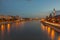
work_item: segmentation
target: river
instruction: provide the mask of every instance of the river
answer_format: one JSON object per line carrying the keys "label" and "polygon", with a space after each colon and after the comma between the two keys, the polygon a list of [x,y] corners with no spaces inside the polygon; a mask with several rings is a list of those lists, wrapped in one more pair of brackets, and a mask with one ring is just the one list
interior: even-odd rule
{"label": "river", "polygon": [[25,21],[27,22],[23,21],[24,22],[17,22],[12,24],[2,25],[4,24],[0,25],[0,40],[60,40],[60,33],[57,32],[53,29],[47,26],[44,26],[44,25],[39,22],[41,21]]}

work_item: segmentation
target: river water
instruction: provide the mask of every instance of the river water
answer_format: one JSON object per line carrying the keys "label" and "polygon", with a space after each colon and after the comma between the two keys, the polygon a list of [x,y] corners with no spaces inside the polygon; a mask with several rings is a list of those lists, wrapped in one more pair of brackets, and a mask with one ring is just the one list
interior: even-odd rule
{"label": "river water", "polygon": [[48,26],[44,26],[44,25],[39,22],[41,21],[25,21],[27,22],[24,21],[22,22],[18,22],[11,24],[5,24],[7,25],[2,24],[0,27],[0,40],[60,40],[60,33],[57,32],[53,29]]}

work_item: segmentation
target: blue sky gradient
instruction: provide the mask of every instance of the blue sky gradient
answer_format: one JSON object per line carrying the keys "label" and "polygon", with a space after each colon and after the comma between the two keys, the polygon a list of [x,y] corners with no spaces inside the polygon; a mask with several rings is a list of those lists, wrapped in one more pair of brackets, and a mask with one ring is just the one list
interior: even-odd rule
{"label": "blue sky gradient", "polygon": [[52,11],[53,8],[57,9],[55,10],[60,10],[60,0],[0,0],[0,14],[11,15],[18,15],[24,17],[43,17],[49,14],[49,11]]}

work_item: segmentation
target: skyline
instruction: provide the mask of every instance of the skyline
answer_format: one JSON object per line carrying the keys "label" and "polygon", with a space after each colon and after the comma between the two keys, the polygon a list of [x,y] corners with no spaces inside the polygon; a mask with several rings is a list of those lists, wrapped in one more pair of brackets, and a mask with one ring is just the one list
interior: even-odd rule
{"label": "skyline", "polygon": [[0,14],[9,15],[18,15],[22,17],[43,17],[49,14],[49,12],[53,10],[54,7],[56,10],[60,10],[60,6],[59,3],[60,5],[60,0],[0,0]]}

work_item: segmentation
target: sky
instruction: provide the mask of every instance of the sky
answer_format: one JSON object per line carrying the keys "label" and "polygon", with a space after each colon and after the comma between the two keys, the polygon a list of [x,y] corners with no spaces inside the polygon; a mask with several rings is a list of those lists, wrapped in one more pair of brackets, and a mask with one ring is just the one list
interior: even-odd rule
{"label": "sky", "polygon": [[60,0],[0,0],[0,16],[1,14],[8,15],[18,15],[22,17],[44,17],[49,14],[49,12],[53,10],[54,7],[56,10],[60,10]]}

